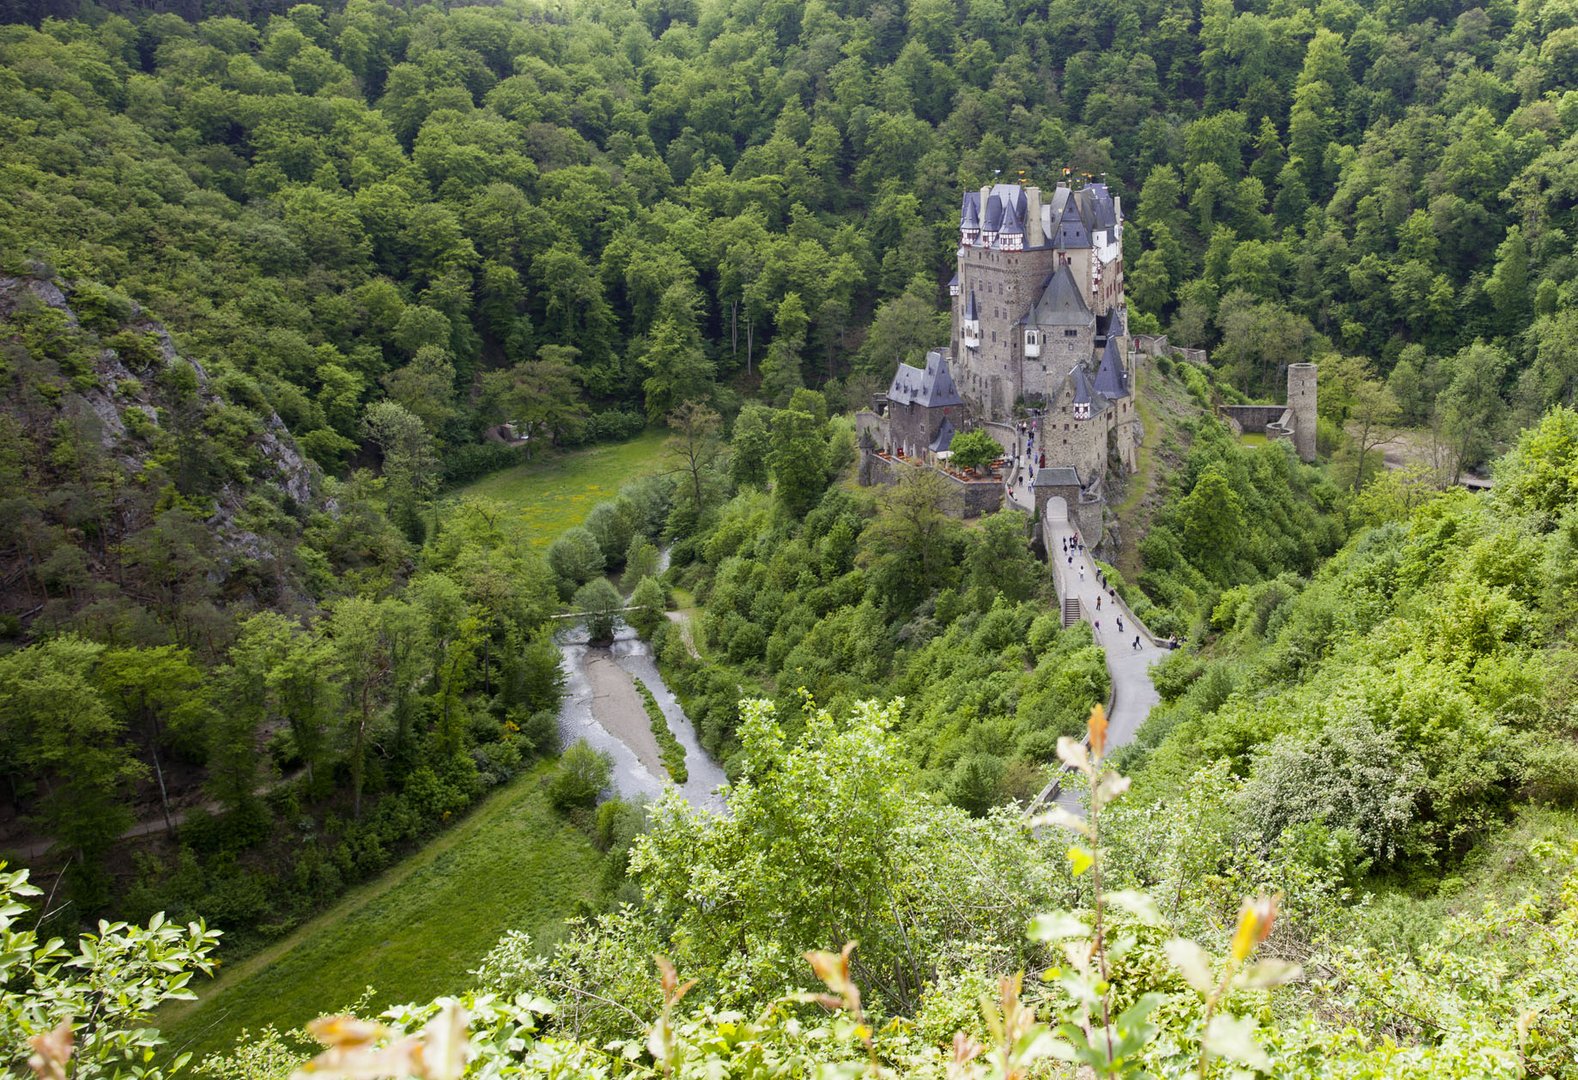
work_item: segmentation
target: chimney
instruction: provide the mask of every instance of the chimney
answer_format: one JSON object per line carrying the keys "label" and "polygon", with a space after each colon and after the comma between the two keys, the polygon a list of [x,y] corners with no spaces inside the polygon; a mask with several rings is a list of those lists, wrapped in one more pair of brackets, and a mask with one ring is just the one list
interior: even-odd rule
{"label": "chimney", "polygon": [[1025,190],[1027,201],[1026,219],[1024,223],[1026,234],[1026,247],[1042,247],[1046,239],[1041,218],[1041,192],[1039,187],[1027,186]]}

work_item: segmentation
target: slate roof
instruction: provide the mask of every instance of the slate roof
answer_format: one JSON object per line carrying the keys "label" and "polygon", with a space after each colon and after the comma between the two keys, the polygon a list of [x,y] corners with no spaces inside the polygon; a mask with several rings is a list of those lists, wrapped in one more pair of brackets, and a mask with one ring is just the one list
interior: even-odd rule
{"label": "slate roof", "polygon": [[1073,384],[1073,405],[1089,405],[1092,417],[1099,415],[1110,407],[1108,399],[1097,390],[1094,379],[1083,363],[1078,363],[1069,371],[1068,378]]}
{"label": "slate roof", "polygon": [[1091,230],[1113,230],[1116,226],[1116,205],[1105,183],[1090,183],[1080,190],[1079,194],[1084,205],[1084,217]]}
{"label": "slate roof", "polygon": [[928,408],[936,408],[963,404],[953,380],[943,353],[934,350],[928,353],[926,367],[923,369],[900,363],[887,393],[889,401],[898,404],[913,404]]}
{"label": "slate roof", "polygon": [[979,317],[975,294],[973,287],[969,293],[963,317],[965,321],[977,321]]}
{"label": "slate roof", "polygon": [[1096,319],[1085,302],[1069,266],[1065,264],[1049,276],[1040,297],[1030,312],[1026,321],[1039,326],[1056,327],[1088,327],[1094,325]]}
{"label": "slate roof", "polygon": [[971,190],[964,193],[961,214],[961,229],[978,229],[980,225],[980,203],[979,192]]}
{"label": "slate roof", "polygon": [[999,231],[1002,223],[1005,209],[1011,206],[1017,221],[1023,223],[1027,212],[1028,199],[1023,187],[1017,184],[999,184],[995,185],[989,190],[981,222],[982,231],[993,232]]}
{"label": "slate roof", "polygon": [[950,420],[945,416],[936,436],[930,444],[929,449],[933,452],[941,452],[949,450],[955,432]]}
{"label": "slate roof", "polygon": [[958,287],[960,283],[960,278],[958,273],[956,272],[949,281],[948,285],[950,289]]}
{"label": "slate roof", "polygon": [[1024,231],[1020,212],[1016,210],[1015,203],[1011,200],[1006,202],[1004,206],[998,231],[1002,235],[1023,235]]}
{"label": "slate roof", "polygon": [[1059,249],[1088,248],[1092,245],[1089,228],[1080,211],[1079,200],[1071,196],[1066,202],[1061,216],[1054,221],[1056,225],[1052,238],[1052,246]]}
{"label": "slate roof", "polygon": [[1095,388],[1098,393],[1113,400],[1129,396],[1130,392],[1127,375],[1115,337],[1108,337],[1095,379]]}
{"label": "slate roof", "polygon": [[1032,481],[1032,487],[1057,486],[1081,486],[1076,470],[1069,466],[1059,466],[1057,467],[1045,467],[1038,470]]}

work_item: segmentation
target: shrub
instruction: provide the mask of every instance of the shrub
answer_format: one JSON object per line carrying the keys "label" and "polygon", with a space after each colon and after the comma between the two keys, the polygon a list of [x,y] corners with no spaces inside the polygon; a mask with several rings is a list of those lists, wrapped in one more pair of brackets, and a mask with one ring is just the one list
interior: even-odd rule
{"label": "shrub", "polygon": [[495,442],[483,442],[457,446],[445,452],[442,465],[444,483],[453,485],[461,484],[521,463],[525,460],[521,448]]}
{"label": "shrub", "polygon": [[620,608],[624,607],[623,599],[613,585],[604,578],[598,577],[588,582],[576,591],[572,603],[576,609],[586,613],[585,622],[590,638],[594,642],[612,641],[620,616]]}
{"label": "shrub", "polygon": [[686,752],[669,727],[667,719],[650,690],[641,679],[635,678],[634,684],[643,701],[654,736],[659,746],[663,765],[676,784],[684,784],[688,779],[688,769],[686,765]]}
{"label": "shrub", "polygon": [[548,797],[555,808],[564,811],[592,806],[608,782],[612,772],[612,762],[608,755],[594,749],[581,740],[567,748],[547,784]]}
{"label": "shrub", "polygon": [[984,430],[977,429],[954,436],[950,447],[953,462],[961,467],[973,470],[983,468],[1003,455],[1001,447],[994,438]]}
{"label": "shrub", "polygon": [[638,609],[627,613],[627,622],[645,639],[649,639],[666,620],[666,600],[662,586],[655,577],[646,577],[641,579],[630,597],[630,604]]}

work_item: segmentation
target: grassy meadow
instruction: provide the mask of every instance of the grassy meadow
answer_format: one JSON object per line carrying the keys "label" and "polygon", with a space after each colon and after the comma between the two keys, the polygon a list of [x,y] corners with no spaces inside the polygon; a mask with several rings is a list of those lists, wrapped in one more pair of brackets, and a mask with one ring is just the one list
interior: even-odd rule
{"label": "grassy meadow", "polygon": [[581,900],[593,897],[601,858],[584,836],[551,810],[541,786],[546,763],[490,796],[469,817],[372,882],[357,889],[283,941],[221,973],[216,982],[197,984],[198,1001],[168,1007],[154,1021],[169,1038],[169,1051],[194,1050],[196,1059],[229,1048],[242,1029],[297,1029],[314,1017],[346,1007],[372,986],[374,1007],[432,997],[464,988],[467,973],[509,929],[529,932],[535,940],[553,940]]}
{"label": "grassy meadow", "polygon": [[667,433],[660,429],[650,429],[630,442],[607,444],[550,456],[489,475],[456,490],[456,495],[485,497],[513,508],[528,527],[534,548],[545,548],[565,530],[580,524],[595,505],[616,495],[623,483],[667,468],[663,448]]}

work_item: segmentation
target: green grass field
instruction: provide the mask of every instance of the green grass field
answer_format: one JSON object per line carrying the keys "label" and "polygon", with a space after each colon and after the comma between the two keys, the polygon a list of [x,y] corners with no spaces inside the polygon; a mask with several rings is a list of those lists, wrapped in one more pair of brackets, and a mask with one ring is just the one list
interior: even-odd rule
{"label": "green grass field", "polygon": [[228,1049],[242,1029],[299,1029],[306,1021],[353,1003],[369,985],[375,989],[374,1006],[427,999],[465,988],[468,973],[507,930],[523,930],[538,940],[555,940],[566,916],[594,892],[600,856],[584,836],[552,812],[540,785],[545,764],[492,795],[469,817],[371,883],[360,888],[278,944],[221,973],[219,980],[197,986],[199,1001],[168,1007],[154,1022],[168,1036],[171,1053],[193,1049],[197,1061],[210,1052]]}
{"label": "green grass field", "polygon": [[597,503],[614,497],[624,483],[665,469],[663,446],[667,433],[653,429],[626,443],[595,446],[554,456],[495,473],[456,490],[456,495],[487,497],[516,509],[528,528],[534,548],[545,548],[565,530],[580,524]]}

